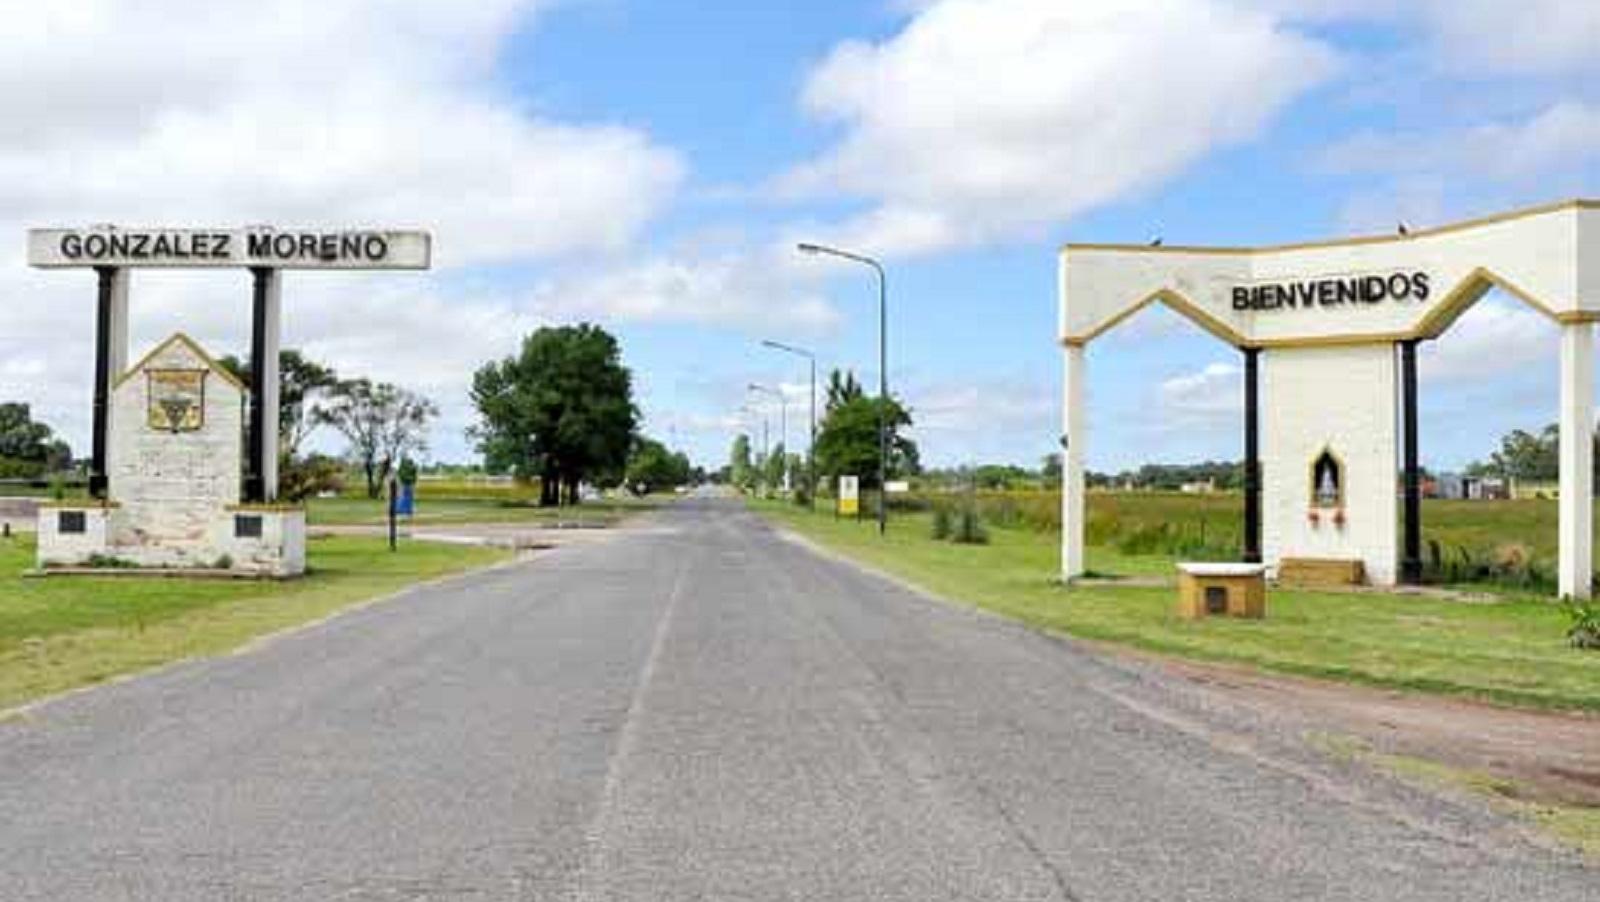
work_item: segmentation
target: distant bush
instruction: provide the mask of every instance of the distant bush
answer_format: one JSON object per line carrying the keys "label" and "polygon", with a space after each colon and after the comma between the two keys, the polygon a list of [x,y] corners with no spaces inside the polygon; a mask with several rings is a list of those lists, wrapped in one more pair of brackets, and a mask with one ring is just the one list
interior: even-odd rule
{"label": "distant bush", "polygon": [[989,537],[975,506],[969,505],[963,507],[955,517],[954,529],[950,539],[957,544],[982,545],[988,543]]}
{"label": "distant bush", "polygon": [[1553,591],[1557,584],[1556,576],[1549,564],[1536,558],[1528,547],[1520,543],[1503,543],[1488,551],[1474,551],[1463,545],[1457,545],[1453,551],[1447,551],[1438,540],[1430,540],[1424,567],[1424,581],[1437,584],[1486,584],[1537,592]]}
{"label": "distant bush", "polygon": [[931,535],[934,540],[940,541],[949,539],[953,531],[953,517],[951,509],[945,505],[936,505],[933,509],[931,531]]}
{"label": "distant bush", "polygon": [[1589,602],[1568,602],[1566,607],[1571,619],[1571,625],[1567,635],[1572,646],[1579,649],[1600,650],[1600,603]]}

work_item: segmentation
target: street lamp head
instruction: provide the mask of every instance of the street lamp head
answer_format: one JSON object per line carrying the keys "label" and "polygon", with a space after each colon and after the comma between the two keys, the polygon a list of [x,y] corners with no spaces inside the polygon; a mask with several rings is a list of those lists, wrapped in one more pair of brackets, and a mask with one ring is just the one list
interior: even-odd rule
{"label": "street lamp head", "polygon": [[802,242],[797,245],[797,249],[802,253],[814,255],[819,254],[824,252],[822,247],[812,243]]}

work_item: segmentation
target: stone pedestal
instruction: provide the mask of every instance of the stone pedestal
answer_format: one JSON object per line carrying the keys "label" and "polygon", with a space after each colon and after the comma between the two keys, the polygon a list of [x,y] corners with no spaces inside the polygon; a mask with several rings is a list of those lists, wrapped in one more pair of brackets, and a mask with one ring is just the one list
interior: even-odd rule
{"label": "stone pedestal", "polygon": [[1265,566],[1256,564],[1203,563],[1180,563],[1179,568],[1179,601],[1177,611],[1179,617],[1190,620],[1221,616],[1255,619],[1266,617]]}
{"label": "stone pedestal", "polygon": [[113,392],[108,472],[110,501],[50,507],[41,511],[38,547],[39,569],[91,566],[234,572],[244,575],[291,577],[305,572],[305,523],[303,509],[281,506],[241,506],[240,492],[243,458],[244,387],[191,340],[180,334],[167,340],[117,379]]}

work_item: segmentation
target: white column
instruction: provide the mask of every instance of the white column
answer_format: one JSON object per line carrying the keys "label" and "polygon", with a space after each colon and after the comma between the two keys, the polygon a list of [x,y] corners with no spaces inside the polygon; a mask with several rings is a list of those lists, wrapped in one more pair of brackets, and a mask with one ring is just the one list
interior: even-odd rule
{"label": "white column", "polygon": [[272,270],[266,294],[265,344],[262,362],[265,370],[265,395],[262,401],[266,414],[265,421],[267,426],[263,434],[264,446],[263,477],[266,501],[274,504],[278,497],[280,397],[281,391],[280,373],[281,319],[281,270]]}
{"label": "white column", "polygon": [[1588,323],[1571,323],[1561,326],[1560,477],[1559,517],[1559,592],[1563,597],[1586,598],[1590,596],[1593,571],[1593,476],[1594,384],[1595,372],[1593,326]]}
{"label": "white column", "polygon": [[124,267],[114,269],[112,277],[108,353],[107,381],[105,392],[108,403],[106,411],[108,435],[107,442],[112,442],[118,427],[115,421],[115,405],[110,403],[114,387],[128,368],[130,351],[129,310],[129,288],[130,270]]}
{"label": "white column", "polygon": [[126,372],[129,364],[130,339],[129,326],[129,286],[131,270],[125,267],[114,270],[111,298],[110,357],[110,377],[113,384]]}
{"label": "white column", "polygon": [[1063,397],[1062,500],[1062,578],[1068,582],[1086,573],[1084,550],[1085,509],[1084,460],[1086,441],[1085,381],[1086,377],[1085,347],[1079,344],[1069,344],[1064,347],[1065,359]]}

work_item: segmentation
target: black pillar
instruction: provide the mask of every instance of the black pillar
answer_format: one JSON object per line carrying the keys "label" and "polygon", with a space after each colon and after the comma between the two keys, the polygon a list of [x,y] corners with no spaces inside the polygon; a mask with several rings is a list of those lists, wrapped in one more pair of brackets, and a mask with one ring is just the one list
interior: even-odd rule
{"label": "black pillar", "polygon": [[1244,541],[1243,558],[1246,563],[1258,563],[1262,562],[1261,541],[1261,487],[1259,449],[1259,348],[1244,348],[1245,364],[1244,378],[1245,396],[1245,455],[1243,479],[1244,483]]}
{"label": "black pillar", "polygon": [[1417,340],[1412,339],[1400,342],[1402,378],[1403,462],[1403,503],[1404,531],[1401,571],[1401,582],[1415,586],[1422,581],[1421,533],[1421,492],[1418,432],[1418,388],[1416,354]]}
{"label": "black pillar", "polygon": [[251,503],[266,502],[265,467],[266,430],[277,425],[265,423],[267,412],[264,400],[267,394],[266,378],[268,367],[264,365],[269,295],[273,273],[269,268],[252,268],[253,290],[253,312],[252,316],[250,410],[248,424],[247,469],[244,488],[245,501]]}
{"label": "black pillar", "polygon": [[113,293],[118,269],[111,267],[96,267],[98,280],[95,367],[95,385],[93,399],[92,456],[89,480],[89,490],[92,497],[103,500],[107,497],[109,481],[107,473],[110,379],[111,332],[113,315]]}

